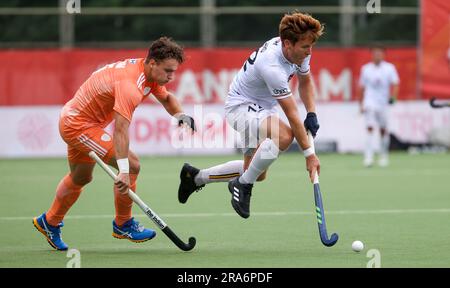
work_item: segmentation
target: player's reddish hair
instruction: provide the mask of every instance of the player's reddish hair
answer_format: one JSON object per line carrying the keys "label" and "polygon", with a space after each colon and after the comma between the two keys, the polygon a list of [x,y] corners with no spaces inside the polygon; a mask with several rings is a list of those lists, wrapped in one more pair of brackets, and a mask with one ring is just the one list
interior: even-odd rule
{"label": "player's reddish hair", "polygon": [[173,59],[177,60],[180,64],[184,62],[184,53],[183,48],[170,38],[166,37],[160,37],[159,39],[154,41],[150,46],[146,59],[146,63],[152,59],[156,60],[158,62],[162,61],[166,59]]}
{"label": "player's reddish hair", "polygon": [[324,32],[324,25],[320,23],[321,22],[311,16],[311,15],[295,11],[289,14],[285,14],[281,21],[279,25],[279,35],[282,40],[288,40],[295,44],[298,40],[302,39],[306,39],[310,38],[315,42]]}

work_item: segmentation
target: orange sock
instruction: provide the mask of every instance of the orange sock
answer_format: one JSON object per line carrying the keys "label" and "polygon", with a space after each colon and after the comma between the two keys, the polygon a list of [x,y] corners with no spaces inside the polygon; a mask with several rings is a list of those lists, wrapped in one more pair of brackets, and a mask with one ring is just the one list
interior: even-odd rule
{"label": "orange sock", "polygon": [[[124,195],[119,192],[119,189],[114,186],[115,206],[116,212],[115,221],[118,226],[122,226],[125,222],[131,219],[132,211],[132,206],[133,202],[131,198],[126,194]],[[136,193],[136,180],[138,176],[137,174],[129,174],[130,178],[130,188]]]}
{"label": "orange sock", "polygon": [[74,184],[70,175],[71,174],[67,174],[60,182],[57,187],[56,191],[56,195],[52,204],[50,208],[46,214],[46,219],[49,224],[53,226],[57,226],[61,222],[68,211],[78,198],[82,191],[82,186]]}

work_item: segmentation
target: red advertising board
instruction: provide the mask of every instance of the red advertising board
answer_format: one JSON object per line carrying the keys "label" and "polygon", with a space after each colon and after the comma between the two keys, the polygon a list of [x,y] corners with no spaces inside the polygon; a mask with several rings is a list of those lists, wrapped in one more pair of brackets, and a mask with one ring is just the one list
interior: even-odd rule
{"label": "red advertising board", "polygon": [[422,7],[421,20],[421,79],[422,81],[421,90],[423,97],[428,98],[436,97],[437,98],[450,98],[450,1],[440,0],[427,0],[421,2]]}
{"label": "red advertising board", "polygon": [[[0,50],[0,106],[37,105],[61,105],[68,101],[87,77],[94,71],[106,64],[129,58],[146,57],[146,50],[93,50],[76,49],[72,50]],[[222,49],[186,49],[187,61],[178,69],[175,81],[169,84],[168,88],[184,103],[222,103],[226,97],[228,88],[235,74],[241,67],[253,49]],[[321,102],[338,101],[354,101],[361,66],[370,61],[370,50],[362,48],[336,49],[328,48],[316,48],[313,52],[311,68],[317,91],[317,100]],[[395,64],[399,73],[401,81],[400,90],[400,99],[407,100],[418,99],[416,78],[417,74],[416,48],[402,48],[388,49],[386,53],[386,60]],[[291,84],[296,91],[297,82],[294,77]]]}

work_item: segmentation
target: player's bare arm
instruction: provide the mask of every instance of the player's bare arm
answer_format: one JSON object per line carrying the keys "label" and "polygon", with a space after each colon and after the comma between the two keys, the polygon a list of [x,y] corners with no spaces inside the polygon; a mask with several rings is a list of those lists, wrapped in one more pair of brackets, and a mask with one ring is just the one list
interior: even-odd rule
{"label": "player's bare arm", "polygon": [[299,92],[301,99],[305,106],[307,113],[306,120],[305,118],[304,124],[305,128],[311,132],[313,137],[315,137],[318,130],[320,126],[318,122],[316,113],[315,104],[314,97],[315,99],[315,92],[312,78],[310,73],[305,75],[299,75]]}
{"label": "player's bare arm", "polygon": [[357,90],[357,99],[359,99],[359,101],[360,113],[364,113],[363,100],[364,102],[364,87],[360,86],[359,86]]}
{"label": "player's bare arm", "polygon": [[129,173],[128,150],[129,152],[129,134],[128,136],[129,123],[128,119],[127,119],[118,113],[115,113],[115,120],[114,137],[113,137],[115,153],[117,161],[119,172],[115,185],[117,186],[121,193],[126,194],[130,184]]}
{"label": "player's bare arm", "polygon": [[[283,110],[288,120],[293,133],[295,138],[299,144],[303,151],[307,151],[310,147],[310,146],[306,132],[306,130],[300,119],[298,111],[297,105],[293,97],[288,97],[277,101]],[[310,155],[306,155],[306,167],[310,177],[312,183],[313,181],[316,170],[320,175],[320,162],[318,158],[314,153]]]}
{"label": "player's bare arm", "polygon": [[169,93],[167,93],[166,97],[161,97],[157,98],[160,103],[161,103],[168,113],[176,118],[178,122],[179,126],[184,125],[190,128],[193,132],[196,131],[196,128],[194,119],[190,116],[184,113],[182,109],[181,105],[178,100],[173,94]]}
{"label": "player's bare arm", "polygon": [[183,111],[181,105],[177,99],[173,94],[169,93],[167,93],[165,97],[161,97],[157,98],[158,100],[169,114],[172,116],[173,116],[179,113],[183,113]]}
{"label": "player's bare arm", "polygon": [[399,90],[399,84],[392,84],[391,100],[391,103],[395,102],[398,98]]}
{"label": "player's bare arm", "polygon": [[307,74],[305,75],[301,75],[298,77],[299,83],[299,93],[302,101],[305,106],[307,112],[316,112],[315,105],[314,96],[315,94],[313,82],[311,75],[312,74]]}

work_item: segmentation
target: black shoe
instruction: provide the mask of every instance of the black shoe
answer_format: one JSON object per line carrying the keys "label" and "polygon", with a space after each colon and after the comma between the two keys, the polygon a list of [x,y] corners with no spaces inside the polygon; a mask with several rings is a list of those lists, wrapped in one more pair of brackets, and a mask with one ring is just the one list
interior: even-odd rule
{"label": "black shoe", "polygon": [[250,204],[251,192],[254,184],[243,184],[239,182],[239,177],[238,177],[228,182],[228,188],[232,196],[231,203],[236,212],[243,218],[248,218],[250,215]]}
{"label": "black shoe", "polygon": [[185,163],[182,168],[180,174],[180,183],[178,191],[178,198],[179,202],[184,204],[192,193],[202,189],[205,185],[197,186],[194,180],[195,176],[199,173],[200,170],[194,167],[187,163]]}

